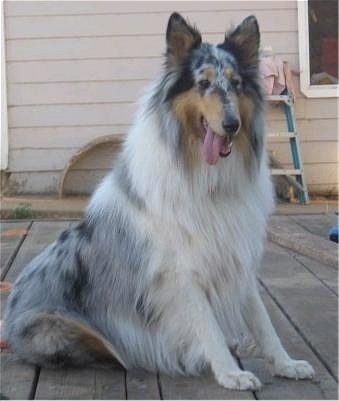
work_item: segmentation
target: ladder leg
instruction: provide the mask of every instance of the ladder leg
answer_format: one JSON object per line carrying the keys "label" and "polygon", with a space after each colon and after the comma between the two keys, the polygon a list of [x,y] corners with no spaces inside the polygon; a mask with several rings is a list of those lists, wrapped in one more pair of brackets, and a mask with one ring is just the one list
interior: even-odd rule
{"label": "ladder leg", "polygon": [[[295,137],[290,138],[290,145],[292,157],[293,164],[295,169],[301,169],[301,174],[296,176],[297,182],[303,187],[303,191],[298,191],[299,202],[305,204],[309,203],[309,197],[306,182],[304,176],[303,167],[301,157],[301,153],[299,143],[297,136],[293,136]],[[293,107],[291,103],[287,104],[284,104],[284,109],[286,117],[288,131],[297,133],[296,124]]]}

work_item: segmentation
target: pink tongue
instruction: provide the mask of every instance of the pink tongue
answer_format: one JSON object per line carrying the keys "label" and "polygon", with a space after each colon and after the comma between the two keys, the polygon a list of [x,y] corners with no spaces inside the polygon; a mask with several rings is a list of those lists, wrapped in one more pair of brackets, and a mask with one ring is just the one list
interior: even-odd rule
{"label": "pink tongue", "polygon": [[206,131],[206,135],[204,140],[202,152],[205,160],[208,164],[212,165],[216,164],[219,158],[220,153],[224,150],[229,147],[226,139],[218,135],[208,126]]}

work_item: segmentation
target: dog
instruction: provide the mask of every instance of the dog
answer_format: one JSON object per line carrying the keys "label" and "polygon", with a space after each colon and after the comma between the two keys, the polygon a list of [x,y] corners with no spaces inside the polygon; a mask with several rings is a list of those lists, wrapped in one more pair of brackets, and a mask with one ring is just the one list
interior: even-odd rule
{"label": "dog", "polygon": [[260,35],[256,17],[250,16],[226,35],[219,45],[204,43],[198,30],[176,12],[169,17],[166,35],[166,49],[163,75],[146,91],[112,172],[98,185],[81,222],[66,230],[25,268],[15,283],[9,298],[4,320],[4,336],[14,354],[23,361],[49,367],[88,364],[97,360],[116,359],[127,369],[137,368],[169,374],[196,374],[207,368],[211,369],[217,382],[228,389],[241,390],[255,390],[261,386],[259,379],[250,372],[241,370],[232,354],[234,347],[253,340],[269,364],[273,374],[295,379],[313,378],[315,372],[308,362],[291,359],[281,344],[260,297],[256,281],[256,269],[260,264],[265,238],[266,224],[275,204],[266,155],[264,102],[258,69]]}

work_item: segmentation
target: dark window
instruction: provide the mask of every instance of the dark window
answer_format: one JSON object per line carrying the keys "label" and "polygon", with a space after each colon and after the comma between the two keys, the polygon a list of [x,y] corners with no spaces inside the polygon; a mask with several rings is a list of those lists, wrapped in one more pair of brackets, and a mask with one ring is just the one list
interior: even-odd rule
{"label": "dark window", "polygon": [[309,34],[310,76],[310,81],[311,85],[329,85],[338,83],[338,0],[308,0],[308,7]]}

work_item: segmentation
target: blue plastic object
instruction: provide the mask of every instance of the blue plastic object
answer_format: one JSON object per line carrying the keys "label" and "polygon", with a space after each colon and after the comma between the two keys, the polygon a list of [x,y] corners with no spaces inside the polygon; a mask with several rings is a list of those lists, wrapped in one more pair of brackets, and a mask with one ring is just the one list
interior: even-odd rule
{"label": "blue plastic object", "polygon": [[338,243],[338,235],[339,227],[332,227],[329,232],[329,239],[334,242]]}

